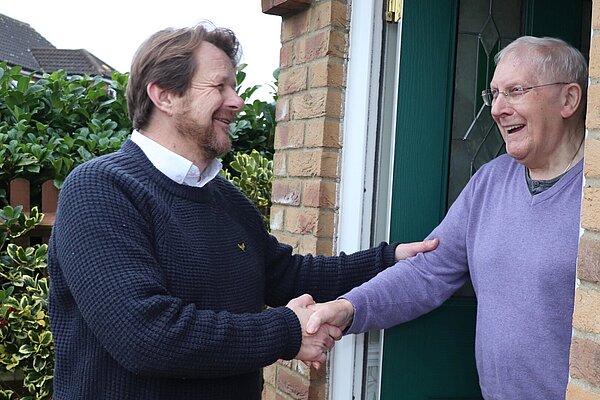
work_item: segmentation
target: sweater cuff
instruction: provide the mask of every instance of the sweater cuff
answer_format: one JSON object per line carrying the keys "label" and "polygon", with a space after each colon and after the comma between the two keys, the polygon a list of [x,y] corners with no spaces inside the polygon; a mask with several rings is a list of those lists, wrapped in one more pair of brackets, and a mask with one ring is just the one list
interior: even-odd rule
{"label": "sweater cuff", "polygon": [[395,252],[396,248],[400,243],[401,242],[395,242],[393,243],[388,245],[384,247],[382,254],[382,260],[384,269],[385,268],[387,268],[395,264],[396,264],[395,256]]}
{"label": "sweater cuff", "polygon": [[343,332],[343,335],[355,334],[362,333],[359,327],[364,324],[364,317],[363,319],[364,313],[362,308],[357,308],[356,303],[360,304],[356,299],[352,300],[354,296],[353,295],[352,291],[338,298],[339,299],[344,299],[351,303],[354,309],[353,314],[353,318],[349,326],[346,327]]}
{"label": "sweater cuff", "polygon": [[290,308],[286,307],[278,307],[282,315],[286,321],[289,331],[288,335],[289,337],[289,341],[284,351],[284,353],[281,357],[281,359],[286,360],[290,360],[294,358],[299,353],[302,341],[302,330],[300,322],[297,316]]}

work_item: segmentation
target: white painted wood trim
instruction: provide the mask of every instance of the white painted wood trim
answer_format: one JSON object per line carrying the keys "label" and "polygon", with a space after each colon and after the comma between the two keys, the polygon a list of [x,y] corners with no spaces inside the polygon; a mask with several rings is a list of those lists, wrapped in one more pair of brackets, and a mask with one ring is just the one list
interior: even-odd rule
{"label": "white painted wood trim", "polygon": [[[343,129],[343,145],[341,161],[340,204],[337,247],[337,251],[352,252],[368,247],[370,242],[373,177],[375,154],[375,135],[377,127],[377,104],[381,42],[383,0],[361,0],[352,2],[351,7],[348,72]],[[331,353],[330,384],[329,400],[340,400],[359,399],[362,385],[362,347],[363,337],[351,335],[342,339]]]}

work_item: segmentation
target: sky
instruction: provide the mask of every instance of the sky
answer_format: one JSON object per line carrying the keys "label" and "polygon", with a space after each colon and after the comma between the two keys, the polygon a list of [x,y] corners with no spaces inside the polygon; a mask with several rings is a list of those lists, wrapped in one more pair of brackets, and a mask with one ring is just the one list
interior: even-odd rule
{"label": "sky", "polygon": [[267,86],[273,82],[272,72],[279,66],[280,32],[281,20],[279,16],[263,14],[260,0],[169,0],[161,2],[134,0],[104,0],[100,2],[87,0],[60,0],[44,1],[0,0],[0,13],[28,24],[56,47],[62,49],[85,49],[118,71],[128,73],[132,57],[139,45],[153,33],[167,27],[181,27],[190,26],[204,19],[210,20],[217,26],[229,28],[235,32],[242,46],[243,53],[242,62],[249,65],[244,70],[247,74],[244,86],[265,85],[258,93],[258,97],[265,98],[273,90]]}

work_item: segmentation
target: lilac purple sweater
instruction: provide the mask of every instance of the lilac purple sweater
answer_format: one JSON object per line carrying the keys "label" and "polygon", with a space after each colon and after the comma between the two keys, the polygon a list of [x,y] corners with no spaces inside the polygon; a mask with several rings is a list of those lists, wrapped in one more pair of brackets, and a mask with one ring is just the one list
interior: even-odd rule
{"label": "lilac purple sweater", "polygon": [[527,189],[524,167],[506,154],[483,166],[472,178],[439,226],[429,236],[441,239],[438,249],[399,263],[381,273],[370,281],[344,295],[355,307],[355,316],[349,334],[390,327],[413,319],[439,306],[465,282],[470,273],[478,301],[476,337],[476,360],[483,396],[488,400],[539,399],[563,399],[567,385],[575,279],[575,270],[579,235],[583,161],[579,163],[562,177],[554,186],[542,193],[532,196]]}

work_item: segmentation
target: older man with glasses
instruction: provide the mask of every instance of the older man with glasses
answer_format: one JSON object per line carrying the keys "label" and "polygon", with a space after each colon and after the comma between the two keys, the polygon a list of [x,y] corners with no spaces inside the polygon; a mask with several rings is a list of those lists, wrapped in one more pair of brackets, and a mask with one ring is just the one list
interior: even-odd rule
{"label": "older man with glasses", "polygon": [[390,327],[413,319],[438,307],[471,277],[478,301],[476,339],[476,358],[482,393],[485,398],[494,400],[537,399],[543,400],[564,398],[568,376],[576,260],[578,247],[582,185],[585,103],[588,75],[586,61],[580,52],[560,39],[521,37],[502,50],[496,57],[497,66],[490,87],[481,94],[505,140],[507,153],[486,164],[473,176],[444,219],[430,235],[441,239],[438,249],[401,262],[335,301],[318,305],[307,326],[309,334],[325,323],[337,325],[349,334]]}

